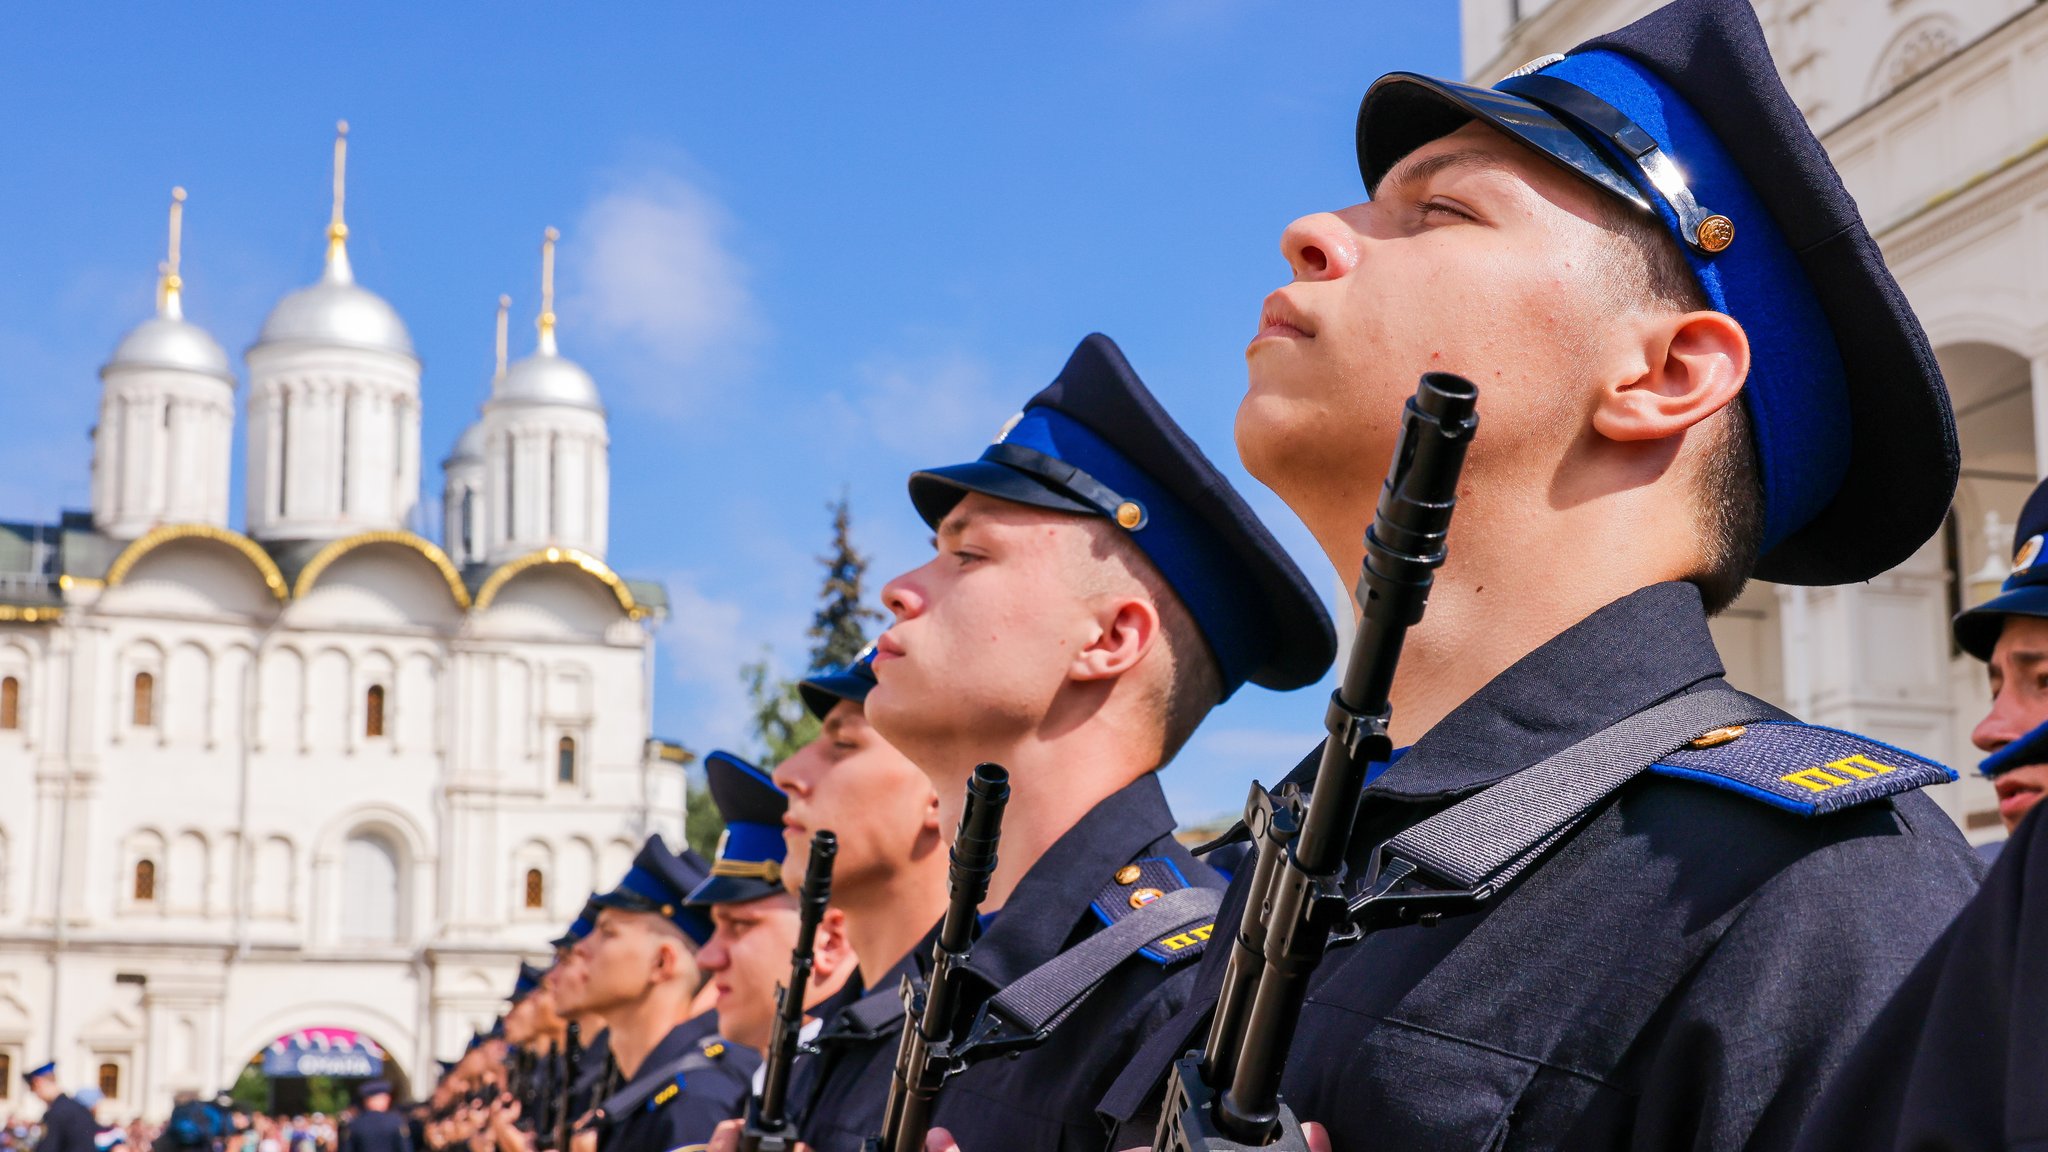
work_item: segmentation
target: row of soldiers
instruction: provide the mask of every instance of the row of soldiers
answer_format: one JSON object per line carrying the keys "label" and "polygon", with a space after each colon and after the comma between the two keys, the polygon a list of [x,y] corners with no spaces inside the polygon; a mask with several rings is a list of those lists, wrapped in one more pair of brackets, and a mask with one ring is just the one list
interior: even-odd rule
{"label": "row of soldiers", "polygon": [[[501,1041],[484,1040],[450,1072],[430,1145],[666,1152],[682,1147],[1051,1149],[1998,1148],[2047,1139],[2043,917],[2025,887],[2048,863],[2024,814],[2048,781],[2047,497],[2028,505],[2006,594],[1956,622],[1959,643],[1991,664],[1998,703],[1979,734],[2016,837],[1979,897],[1985,865],[1920,787],[1955,779],[1947,767],[1854,734],[1805,724],[1727,685],[1706,624],[1753,576],[1809,586],[1868,580],[1911,556],[1947,515],[1959,467],[1952,415],[1932,349],[1829,160],[1785,91],[1747,0],[1680,1],[1485,88],[1408,73],[1384,76],[1365,94],[1355,144],[1369,202],[1296,220],[1281,237],[1293,280],[1264,300],[1235,431],[1242,462],[1300,517],[1354,594],[1358,628],[1318,746],[1273,789],[1252,786],[1243,822],[1199,855],[1178,843],[1159,777],[1214,707],[1248,683],[1284,692],[1323,678],[1339,645],[1312,585],[1105,336],[1091,335],[976,460],[912,474],[909,500],[934,533],[934,557],[883,589],[892,624],[860,662],[802,685],[822,734],[768,774],[723,754],[707,766],[728,830],[712,862],[651,840],[617,887],[594,896],[544,972],[525,972]],[[797,860],[833,860],[829,899]]]}

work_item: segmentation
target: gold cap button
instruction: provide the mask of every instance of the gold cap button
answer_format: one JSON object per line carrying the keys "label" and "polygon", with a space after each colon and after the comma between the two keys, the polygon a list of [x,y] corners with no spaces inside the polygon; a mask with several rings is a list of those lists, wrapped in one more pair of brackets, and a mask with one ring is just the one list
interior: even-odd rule
{"label": "gold cap button", "polygon": [[1735,229],[1732,221],[1727,216],[1715,214],[1702,221],[1697,230],[1697,243],[1700,248],[1709,253],[1718,253],[1728,248],[1734,239]]}
{"label": "gold cap button", "polygon": [[1141,875],[1141,867],[1136,864],[1127,864],[1116,872],[1114,878],[1118,884],[1127,885],[1134,883]]}

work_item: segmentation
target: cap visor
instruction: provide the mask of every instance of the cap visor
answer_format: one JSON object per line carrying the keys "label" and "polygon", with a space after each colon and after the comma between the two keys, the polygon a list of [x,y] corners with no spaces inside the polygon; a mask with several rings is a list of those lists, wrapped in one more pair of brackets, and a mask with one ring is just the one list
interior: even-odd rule
{"label": "cap visor", "polygon": [[2002,630],[2005,618],[2009,616],[2024,616],[2048,618],[2048,584],[2023,587],[2005,592],[1982,604],[1961,613],[1954,619],[1952,627],[1957,644],[1976,659],[1988,662]]}
{"label": "cap visor", "polygon": [[1086,515],[1102,515],[1095,507],[1057,492],[1026,473],[992,461],[976,461],[914,473],[909,480],[909,491],[914,507],[929,526],[935,527],[968,492],[976,492],[1017,503]]}
{"label": "cap visor", "polygon": [[686,901],[689,906],[696,907],[752,901],[785,892],[783,888],[758,879],[732,876],[712,876],[690,893]]}
{"label": "cap visor", "polygon": [[1550,112],[1517,95],[1407,72],[1393,72],[1379,78],[1366,93],[1357,119],[1356,142],[1360,171],[1369,193],[1375,193],[1380,182],[1402,157],[1474,120],[1486,123],[1605,191],[1648,212],[1652,207],[1642,192],[1604,157],[1603,153]]}
{"label": "cap visor", "polygon": [[849,674],[828,674],[807,679],[799,683],[798,691],[807,709],[813,717],[822,721],[840,701],[863,703],[867,694],[874,686],[874,681]]}

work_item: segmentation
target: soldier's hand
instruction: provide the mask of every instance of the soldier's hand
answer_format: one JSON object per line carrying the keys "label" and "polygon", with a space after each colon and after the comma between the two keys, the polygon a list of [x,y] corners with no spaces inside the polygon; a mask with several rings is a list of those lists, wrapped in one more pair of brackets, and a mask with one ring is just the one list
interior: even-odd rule
{"label": "soldier's hand", "polygon": [[738,1152],[740,1138],[743,1128],[743,1121],[736,1118],[719,1123],[706,1147],[708,1152]]}
{"label": "soldier's hand", "polygon": [[595,1126],[577,1132],[572,1136],[570,1152],[597,1152],[598,1146],[598,1136]]}

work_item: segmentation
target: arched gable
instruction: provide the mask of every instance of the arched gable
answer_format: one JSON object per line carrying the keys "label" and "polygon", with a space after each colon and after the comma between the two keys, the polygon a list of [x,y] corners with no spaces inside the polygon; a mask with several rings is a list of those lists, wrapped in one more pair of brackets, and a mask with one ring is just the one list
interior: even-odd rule
{"label": "arched gable", "polygon": [[624,580],[600,559],[576,549],[551,547],[522,556],[499,567],[484,582],[475,599],[475,607],[480,610],[488,609],[505,587],[521,575],[537,568],[561,566],[581,571],[605,587],[629,617],[638,620],[647,614],[647,609],[638,603]]}
{"label": "arched gable", "polygon": [[460,574],[443,551],[425,539],[406,531],[379,531],[358,534],[329,543],[312,556],[298,574],[293,590],[294,599],[302,603],[294,618],[307,613],[347,621],[446,626],[454,623],[471,606],[470,596]]}
{"label": "arched gable", "polygon": [[195,524],[174,524],[157,527],[131,543],[115,558],[105,577],[106,586],[110,589],[123,585],[136,571],[137,567],[160,549],[176,543],[195,541],[218,545],[241,556],[254,571],[272,597],[281,602],[288,596],[287,584],[275,561],[255,541],[240,533],[213,525]]}

